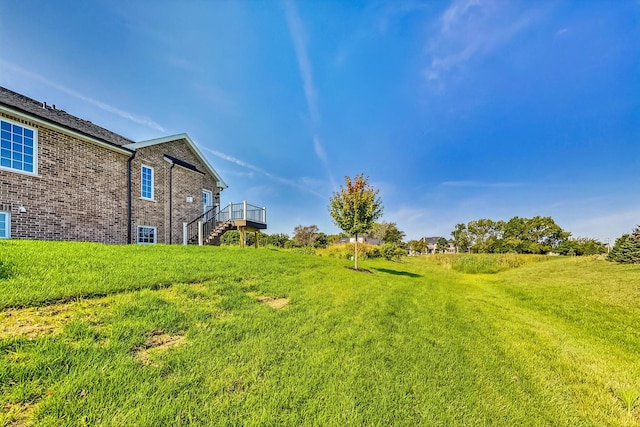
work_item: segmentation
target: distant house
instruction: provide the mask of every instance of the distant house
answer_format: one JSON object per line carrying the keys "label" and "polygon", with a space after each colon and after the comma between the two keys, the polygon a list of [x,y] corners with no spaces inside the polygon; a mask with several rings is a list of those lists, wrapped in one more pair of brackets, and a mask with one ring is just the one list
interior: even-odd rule
{"label": "distant house", "polygon": [[[365,243],[378,246],[382,244],[382,240],[364,236],[358,236],[358,243]],[[341,243],[355,243],[356,239],[355,237],[346,237],[348,238],[343,238],[338,242]]]}
{"label": "distant house", "polygon": [[[420,240],[426,243],[426,254],[433,254],[437,252],[437,246],[438,240],[443,237],[422,237]],[[453,240],[447,240],[447,246],[444,253],[457,253],[457,249],[454,244]]]}
{"label": "distant house", "polygon": [[[49,105],[0,87],[0,238],[21,238],[51,240],[72,240],[111,243],[181,243],[202,240],[185,234],[186,224],[196,221],[207,224],[211,233],[219,221],[220,193],[227,185],[198,149],[188,135],[183,133],[145,141],[134,141]],[[229,221],[238,217],[232,204],[226,217],[227,229],[236,224]],[[266,225],[266,218],[262,214],[258,226]],[[245,202],[243,215],[247,220],[247,206]]]}

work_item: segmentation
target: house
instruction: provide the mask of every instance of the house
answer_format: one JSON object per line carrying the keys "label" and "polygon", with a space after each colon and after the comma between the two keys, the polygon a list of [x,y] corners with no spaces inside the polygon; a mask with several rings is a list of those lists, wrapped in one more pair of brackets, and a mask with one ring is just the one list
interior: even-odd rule
{"label": "house", "polygon": [[[366,236],[358,236],[357,240],[359,244],[360,243],[364,243],[372,245],[379,246],[382,244],[382,240]],[[353,237],[345,237],[347,238],[343,238],[337,243],[355,243],[357,238]]]}
{"label": "house", "polygon": [[[420,240],[426,243],[426,254],[432,254],[437,253],[437,244],[439,239],[442,239],[442,237],[422,237]],[[447,240],[447,246],[444,252],[445,253],[449,254],[453,253],[457,253],[457,249],[454,244],[453,240]]]}
{"label": "house", "polygon": [[[255,207],[233,204],[221,209],[220,193],[228,186],[186,133],[143,141],[134,141],[47,104],[0,87],[0,238],[15,238],[89,241],[118,244],[131,243],[216,243],[223,232],[234,227],[266,228],[265,211],[254,213]],[[203,229],[209,233],[202,237]]]}

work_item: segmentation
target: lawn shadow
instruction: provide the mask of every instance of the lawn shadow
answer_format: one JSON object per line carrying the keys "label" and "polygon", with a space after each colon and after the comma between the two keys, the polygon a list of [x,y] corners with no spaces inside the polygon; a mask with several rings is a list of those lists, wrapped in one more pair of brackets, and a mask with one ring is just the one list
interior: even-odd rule
{"label": "lawn shadow", "polygon": [[423,276],[415,273],[408,272],[389,269],[383,268],[374,268],[374,270],[384,273],[386,273],[401,276],[405,276],[413,278],[418,278]]}

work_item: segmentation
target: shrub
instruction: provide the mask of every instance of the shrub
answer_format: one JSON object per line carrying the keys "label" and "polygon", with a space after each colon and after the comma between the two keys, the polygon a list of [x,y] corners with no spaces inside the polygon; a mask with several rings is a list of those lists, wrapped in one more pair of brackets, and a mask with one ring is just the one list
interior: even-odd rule
{"label": "shrub", "polygon": [[[319,255],[336,258],[353,259],[354,253],[354,243],[344,243],[342,244],[337,244],[329,245],[328,247],[319,249],[315,252]],[[358,246],[358,255],[359,259],[377,258],[381,256],[380,247],[365,243],[360,243]]]}
{"label": "shrub", "polygon": [[406,250],[400,246],[396,244],[392,243],[384,243],[380,249],[380,253],[385,259],[390,260],[400,260],[402,256],[406,256]]}

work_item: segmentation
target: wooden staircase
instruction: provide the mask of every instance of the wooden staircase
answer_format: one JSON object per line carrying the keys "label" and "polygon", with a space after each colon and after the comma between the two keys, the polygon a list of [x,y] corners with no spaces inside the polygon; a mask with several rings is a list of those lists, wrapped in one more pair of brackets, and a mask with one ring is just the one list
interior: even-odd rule
{"label": "wooden staircase", "polygon": [[221,238],[224,233],[231,230],[235,228],[233,220],[226,220],[226,221],[218,223],[211,233],[207,236],[203,243],[206,245],[212,245],[219,246],[221,242]]}

